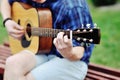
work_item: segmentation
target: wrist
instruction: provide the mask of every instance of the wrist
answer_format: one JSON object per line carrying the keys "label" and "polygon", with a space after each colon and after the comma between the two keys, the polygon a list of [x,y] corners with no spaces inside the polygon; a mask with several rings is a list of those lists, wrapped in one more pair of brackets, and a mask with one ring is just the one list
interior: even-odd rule
{"label": "wrist", "polygon": [[74,55],[73,48],[72,48],[68,50],[66,50],[68,51],[63,53],[65,58],[69,59],[73,57]]}
{"label": "wrist", "polygon": [[71,61],[75,61],[80,60],[83,56],[84,52],[84,48],[82,47],[73,47],[71,51],[69,56],[67,58]]}
{"label": "wrist", "polygon": [[5,18],[3,22],[4,28],[6,23],[6,22],[10,20],[12,20],[12,18],[7,18],[6,19]]}

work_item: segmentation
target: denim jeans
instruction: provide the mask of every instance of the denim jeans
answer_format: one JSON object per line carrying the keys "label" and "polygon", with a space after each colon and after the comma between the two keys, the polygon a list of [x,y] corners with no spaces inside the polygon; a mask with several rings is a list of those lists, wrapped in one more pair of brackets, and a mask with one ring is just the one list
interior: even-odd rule
{"label": "denim jeans", "polygon": [[37,64],[36,66],[31,72],[35,79],[36,80],[84,80],[85,77],[87,73],[88,67],[86,63],[82,61],[70,61],[64,58],[60,58],[54,55],[48,55],[50,56],[42,55],[36,55]]}

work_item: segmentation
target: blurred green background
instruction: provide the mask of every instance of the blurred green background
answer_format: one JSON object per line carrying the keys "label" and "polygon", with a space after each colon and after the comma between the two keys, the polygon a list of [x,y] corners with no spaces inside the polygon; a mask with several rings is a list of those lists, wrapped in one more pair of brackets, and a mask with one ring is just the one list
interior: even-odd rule
{"label": "blurred green background", "polygon": [[[88,2],[88,4],[90,8],[91,15],[95,24],[96,22],[98,26],[101,30],[101,41],[100,45],[96,45],[93,52],[93,55],[92,55],[90,60],[92,64],[93,63],[103,65],[114,68],[119,69],[120,69],[120,32],[119,34],[120,30],[120,1],[118,0],[116,4],[107,6],[94,6],[92,0],[87,0]],[[6,31],[2,24],[2,18],[0,14],[0,43],[2,43],[6,40],[8,40],[7,32]]]}
{"label": "blurred green background", "polygon": [[91,14],[93,18],[94,23],[97,23],[101,30],[101,41],[100,45],[96,45],[96,47],[94,49],[93,54],[91,58],[91,62],[94,63],[103,65],[115,68],[120,69],[120,0],[118,0],[116,4],[113,5],[101,6],[98,7],[94,6],[91,0],[87,0],[89,5]]}

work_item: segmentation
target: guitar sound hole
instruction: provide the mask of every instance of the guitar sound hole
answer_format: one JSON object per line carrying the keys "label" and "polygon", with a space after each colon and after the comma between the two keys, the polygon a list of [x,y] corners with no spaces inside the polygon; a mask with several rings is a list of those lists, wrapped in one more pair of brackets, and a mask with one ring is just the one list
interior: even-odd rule
{"label": "guitar sound hole", "polygon": [[29,24],[27,24],[27,28],[26,31],[30,39],[31,35],[31,25]]}
{"label": "guitar sound hole", "polygon": [[[31,44],[31,40],[28,41],[25,36],[24,34],[22,37],[21,43],[24,48],[30,47],[28,46]],[[31,25],[29,24],[27,24],[26,31],[26,33],[30,39],[31,36]]]}

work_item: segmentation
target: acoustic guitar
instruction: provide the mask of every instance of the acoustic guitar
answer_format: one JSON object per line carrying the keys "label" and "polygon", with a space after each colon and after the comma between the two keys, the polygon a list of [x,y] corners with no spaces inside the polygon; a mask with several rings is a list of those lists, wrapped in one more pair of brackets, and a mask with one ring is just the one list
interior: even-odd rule
{"label": "acoustic guitar", "polygon": [[15,2],[14,2],[12,6],[12,19],[20,25],[24,27],[25,33],[22,37],[21,41],[15,39],[9,36],[10,45],[12,53],[15,54],[25,49],[29,50],[36,54],[37,53],[47,53],[51,50],[52,44],[52,39],[57,36],[57,33],[62,32],[64,32],[69,38],[74,39],[79,42],[82,42],[94,44],[99,44],[100,42],[100,29],[96,28],[82,28],[75,30],[72,31],[72,30],[53,29],[52,28],[52,14],[50,10],[45,8],[39,8],[37,9],[23,3]]}

